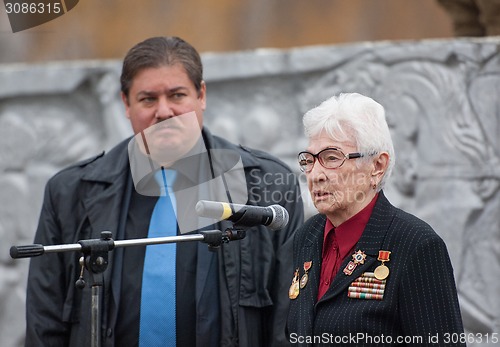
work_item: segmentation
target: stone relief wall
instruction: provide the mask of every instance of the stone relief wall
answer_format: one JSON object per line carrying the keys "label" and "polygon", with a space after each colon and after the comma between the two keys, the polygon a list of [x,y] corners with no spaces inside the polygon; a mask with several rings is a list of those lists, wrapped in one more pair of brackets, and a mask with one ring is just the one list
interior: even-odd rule
{"label": "stone relief wall", "polygon": [[[204,54],[205,76],[208,87],[208,105],[205,120],[211,131],[232,141],[269,151],[283,159],[296,171],[303,186],[307,215],[315,212],[308,198],[304,177],[300,175],[295,160],[296,153],[307,145],[302,132],[301,118],[304,112],[330,96],[342,92],[358,92],[372,97],[385,106],[395,144],[397,160],[393,176],[386,190],[389,200],[429,222],[447,243],[454,267],[466,332],[500,335],[500,281],[497,276],[500,272],[500,130],[500,38],[471,40],[462,39],[401,42],[362,43],[350,45],[308,47],[289,50],[262,50],[224,54]],[[21,346],[24,332],[24,297],[28,260],[11,260],[8,253],[10,246],[31,243],[36,226],[45,182],[55,172],[65,166],[106,149],[131,134],[120,100],[118,80],[121,66],[119,61],[93,61],[30,66],[18,65],[0,66],[0,321],[2,347]],[[467,342],[469,346],[482,346],[478,338]]]}

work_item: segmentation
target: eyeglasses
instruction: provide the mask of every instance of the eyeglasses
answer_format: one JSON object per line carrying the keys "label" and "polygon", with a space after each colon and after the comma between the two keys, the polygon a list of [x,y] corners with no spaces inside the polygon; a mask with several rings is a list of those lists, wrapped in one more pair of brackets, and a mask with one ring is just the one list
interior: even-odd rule
{"label": "eyeglasses", "polygon": [[356,153],[344,154],[340,149],[334,148],[327,148],[315,154],[305,151],[298,153],[298,160],[301,171],[306,173],[310,172],[313,168],[316,158],[319,162],[324,168],[330,169],[334,169],[338,168],[343,165],[346,160],[351,159],[360,158],[366,155],[360,153]]}

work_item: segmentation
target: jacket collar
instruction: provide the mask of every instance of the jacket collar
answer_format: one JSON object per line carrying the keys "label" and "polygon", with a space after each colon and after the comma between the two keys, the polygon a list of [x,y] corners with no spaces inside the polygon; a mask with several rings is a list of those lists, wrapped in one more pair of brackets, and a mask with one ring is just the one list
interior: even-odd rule
{"label": "jacket collar", "polygon": [[[258,158],[261,157],[261,152],[257,150],[251,149],[241,145],[237,146],[230,142],[222,138],[217,136],[213,136],[208,129],[204,128],[202,133],[207,149],[228,150],[237,151],[238,155],[240,155],[245,169],[249,169],[262,166]],[[220,164],[218,161],[217,157],[211,158],[216,164]],[[225,165],[221,165],[221,167],[225,167]]]}
{"label": "jacket collar", "polygon": [[82,180],[92,182],[108,184],[115,183],[119,178],[123,176],[124,172],[127,173],[129,165],[127,147],[131,138],[127,138],[117,145],[108,153],[100,158],[99,165],[89,164],[87,169],[82,177]]}
{"label": "jacket collar", "polygon": [[[86,166],[82,178],[83,184],[88,184],[88,190],[86,196],[83,201],[90,222],[93,228],[96,232],[105,231],[111,231],[115,238],[117,231],[116,226],[117,226],[120,213],[128,176],[128,167],[127,144],[129,139],[123,141],[107,154]],[[102,213],[102,211],[112,211],[108,214]],[[93,237],[98,237],[101,235],[93,235]]]}

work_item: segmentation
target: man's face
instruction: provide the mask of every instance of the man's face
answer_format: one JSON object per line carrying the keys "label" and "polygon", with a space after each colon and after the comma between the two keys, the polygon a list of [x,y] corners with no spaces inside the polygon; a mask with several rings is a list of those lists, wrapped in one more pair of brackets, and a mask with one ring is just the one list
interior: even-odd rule
{"label": "man's face", "polygon": [[204,111],[206,107],[206,87],[204,83],[198,94],[181,63],[169,66],[163,66],[156,68],[147,68],[139,72],[132,81],[128,98],[122,94],[122,98],[125,105],[127,117],[130,121],[135,134],[140,134],[147,143],[148,150],[153,157],[159,161],[174,161],[189,151],[200,137]]}

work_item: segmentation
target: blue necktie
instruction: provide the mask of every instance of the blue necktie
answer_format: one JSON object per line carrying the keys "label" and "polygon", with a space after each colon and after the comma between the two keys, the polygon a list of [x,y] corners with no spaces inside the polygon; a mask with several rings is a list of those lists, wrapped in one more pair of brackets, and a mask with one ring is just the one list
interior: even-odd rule
{"label": "blue necktie", "polygon": [[[142,284],[140,319],[139,347],[176,346],[176,305],[175,301],[176,287],[175,283],[176,247],[175,243],[147,245],[144,266]],[[155,178],[161,182],[162,192],[156,204],[152,214],[148,233],[148,237],[177,236],[177,225],[175,211],[175,196],[167,187],[172,187],[176,172],[171,170],[166,170],[162,168]]]}

